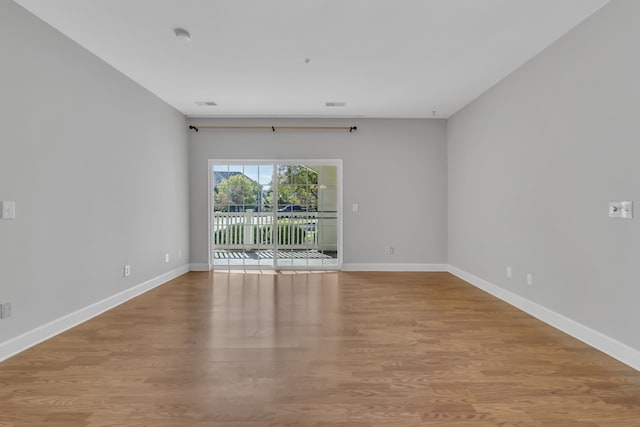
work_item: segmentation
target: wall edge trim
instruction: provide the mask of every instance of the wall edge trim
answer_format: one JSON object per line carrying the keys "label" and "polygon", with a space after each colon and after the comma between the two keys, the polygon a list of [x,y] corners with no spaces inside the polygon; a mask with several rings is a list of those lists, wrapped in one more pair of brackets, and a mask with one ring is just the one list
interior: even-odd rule
{"label": "wall edge trim", "polygon": [[210,271],[212,268],[211,264],[205,263],[192,263],[190,264],[189,265],[189,271]]}
{"label": "wall edge trim", "polygon": [[571,336],[633,368],[640,371],[640,351],[629,346],[619,341],[539,304],[489,282],[450,264],[449,269],[450,273],[478,288],[523,311],[551,326]]}
{"label": "wall edge trim", "polygon": [[369,271],[392,272],[448,272],[448,264],[411,263],[400,263],[396,264],[388,263],[344,263],[342,266],[342,271]]}
{"label": "wall edge trim", "polygon": [[4,342],[0,343],[0,362],[5,360],[53,337],[93,318],[129,300],[170,281],[188,272],[190,266],[184,265],[113,295],[44,324]]}

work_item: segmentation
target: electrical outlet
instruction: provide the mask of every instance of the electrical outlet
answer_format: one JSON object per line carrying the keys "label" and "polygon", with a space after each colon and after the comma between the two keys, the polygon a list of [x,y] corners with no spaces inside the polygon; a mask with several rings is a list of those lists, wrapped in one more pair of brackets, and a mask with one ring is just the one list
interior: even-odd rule
{"label": "electrical outlet", "polygon": [[2,319],[7,318],[11,316],[11,303],[5,303],[0,305],[0,319]]}
{"label": "electrical outlet", "polygon": [[511,278],[512,276],[512,267],[510,266],[509,265],[506,269],[506,274],[507,278]]}
{"label": "electrical outlet", "polygon": [[178,250],[178,257],[181,258],[182,256],[182,250],[180,250],[182,249]]}
{"label": "electrical outlet", "polygon": [[389,254],[392,255],[395,253],[395,249],[392,245],[390,248],[389,246]]}
{"label": "electrical outlet", "polygon": [[533,284],[533,274],[531,273],[527,273],[526,277],[526,281],[527,285],[532,286]]}
{"label": "electrical outlet", "polygon": [[124,277],[129,277],[131,273],[131,266],[129,265],[125,265],[124,268]]}
{"label": "electrical outlet", "polygon": [[165,256],[165,263],[169,263],[170,258],[169,253],[166,253]]}

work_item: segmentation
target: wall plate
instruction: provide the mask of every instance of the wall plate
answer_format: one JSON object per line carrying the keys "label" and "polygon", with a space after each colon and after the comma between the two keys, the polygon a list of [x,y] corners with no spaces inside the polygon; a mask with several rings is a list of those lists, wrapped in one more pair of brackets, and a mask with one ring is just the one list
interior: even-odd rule
{"label": "wall plate", "polygon": [[1,205],[0,216],[1,219],[15,219],[15,201],[2,201],[0,204]]}
{"label": "wall plate", "polygon": [[7,318],[11,316],[11,303],[3,303],[5,304],[0,304],[0,319],[2,319]]}
{"label": "wall plate", "polygon": [[618,218],[629,219],[633,218],[633,201],[621,201],[619,202],[609,202],[609,218]]}

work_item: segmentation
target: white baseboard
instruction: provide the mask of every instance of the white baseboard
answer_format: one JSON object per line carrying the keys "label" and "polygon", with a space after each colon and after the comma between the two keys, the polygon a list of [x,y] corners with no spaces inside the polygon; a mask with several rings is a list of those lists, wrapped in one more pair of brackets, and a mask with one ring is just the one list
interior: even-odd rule
{"label": "white baseboard", "polygon": [[191,263],[189,266],[189,270],[192,271],[210,271],[212,268],[211,264],[205,263]]}
{"label": "white baseboard", "polygon": [[[448,264],[420,264],[416,263],[396,264],[370,263],[346,263],[336,269],[343,271],[360,271],[413,272],[448,272]],[[208,271],[212,270],[212,265],[205,263],[192,263],[190,266],[190,271]],[[236,266],[240,269],[262,269],[258,266],[248,266],[246,267]],[[314,270],[313,266],[306,266],[304,270]],[[282,267],[278,270],[286,270],[286,267]]]}
{"label": "white baseboard", "polygon": [[185,265],[163,274],[138,285],[121,292],[45,324],[0,344],[0,362],[67,330],[72,328],[121,304],[133,298],[165,283],[189,271],[189,266]]}
{"label": "white baseboard", "polygon": [[640,351],[575,321],[551,310],[543,306],[482,279],[456,267],[449,265],[449,272],[454,275],[525,312],[583,342],[599,350],[633,368],[640,371]]}
{"label": "white baseboard", "polygon": [[369,263],[346,263],[342,265],[342,271],[369,271],[392,272],[444,272],[448,271],[448,264],[420,264],[416,263],[400,264]]}

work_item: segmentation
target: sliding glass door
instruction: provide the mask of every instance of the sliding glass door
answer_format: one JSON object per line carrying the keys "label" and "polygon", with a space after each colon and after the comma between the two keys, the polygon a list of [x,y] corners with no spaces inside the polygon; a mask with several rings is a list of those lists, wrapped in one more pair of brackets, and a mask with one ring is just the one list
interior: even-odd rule
{"label": "sliding glass door", "polygon": [[210,161],[211,263],[214,268],[336,269],[340,267],[340,179],[341,173],[339,161],[252,162],[242,161]]}

